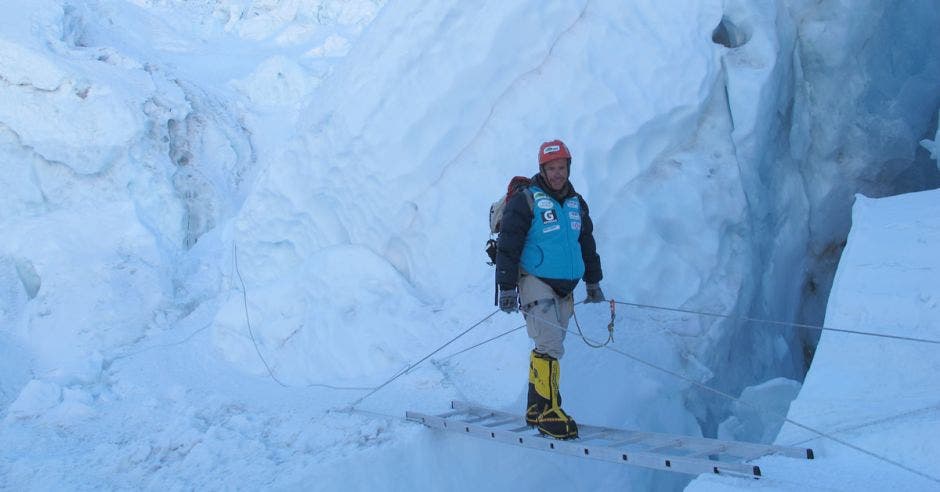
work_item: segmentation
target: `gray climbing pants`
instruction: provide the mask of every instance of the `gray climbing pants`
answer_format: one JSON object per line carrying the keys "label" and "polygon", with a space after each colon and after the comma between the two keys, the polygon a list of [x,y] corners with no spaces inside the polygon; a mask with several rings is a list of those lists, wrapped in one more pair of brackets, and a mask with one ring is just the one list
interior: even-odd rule
{"label": "gray climbing pants", "polygon": [[558,326],[566,328],[573,313],[573,293],[563,297],[558,296],[551,287],[535,276],[528,274],[522,274],[519,284],[520,301],[523,311],[531,314],[524,314],[526,321],[528,336],[534,340],[536,351],[558,359],[562,358],[564,351],[563,343],[567,333]]}

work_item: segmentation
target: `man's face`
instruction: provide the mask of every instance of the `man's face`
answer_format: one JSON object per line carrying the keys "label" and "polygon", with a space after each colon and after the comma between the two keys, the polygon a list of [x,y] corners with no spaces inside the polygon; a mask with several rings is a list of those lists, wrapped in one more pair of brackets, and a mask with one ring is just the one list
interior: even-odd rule
{"label": "man's face", "polygon": [[543,165],[542,171],[545,179],[553,191],[559,191],[566,185],[568,178],[568,168],[567,159],[563,158],[559,158],[548,162]]}

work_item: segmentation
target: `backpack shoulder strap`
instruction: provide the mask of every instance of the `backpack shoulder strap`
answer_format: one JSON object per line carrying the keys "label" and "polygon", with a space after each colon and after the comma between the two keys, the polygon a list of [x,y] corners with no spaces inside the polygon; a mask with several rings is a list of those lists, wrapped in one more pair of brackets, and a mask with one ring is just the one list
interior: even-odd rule
{"label": "backpack shoulder strap", "polygon": [[533,192],[532,192],[530,187],[526,186],[523,190],[521,190],[524,194],[526,198],[527,203],[530,210],[533,209],[534,205],[534,201]]}

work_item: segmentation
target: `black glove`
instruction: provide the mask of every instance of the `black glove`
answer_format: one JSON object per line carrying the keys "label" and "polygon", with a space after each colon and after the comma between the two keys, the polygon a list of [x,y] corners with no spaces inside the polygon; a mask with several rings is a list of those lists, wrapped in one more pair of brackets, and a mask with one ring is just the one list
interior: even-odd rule
{"label": "black glove", "polygon": [[587,296],[584,302],[587,303],[598,303],[602,302],[606,300],[604,295],[598,283],[587,283],[586,286],[586,290]]}
{"label": "black glove", "polygon": [[509,289],[500,289],[498,305],[501,310],[507,313],[511,313],[517,311],[519,302],[518,291],[516,287]]}

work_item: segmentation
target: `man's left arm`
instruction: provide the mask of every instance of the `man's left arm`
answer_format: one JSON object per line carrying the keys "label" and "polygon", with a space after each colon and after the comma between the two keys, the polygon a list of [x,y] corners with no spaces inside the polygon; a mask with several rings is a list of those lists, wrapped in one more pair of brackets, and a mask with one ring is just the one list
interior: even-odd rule
{"label": "man's left arm", "polygon": [[603,277],[600,258],[596,250],[596,244],[593,234],[593,223],[590,217],[589,210],[587,205],[583,198],[579,196],[581,204],[581,213],[582,217],[581,232],[579,238],[582,256],[585,266],[585,272],[583,278],[586,284],[596,284],[600,282]]}

